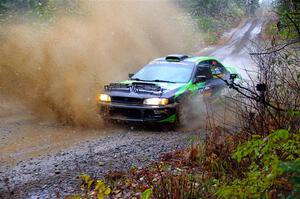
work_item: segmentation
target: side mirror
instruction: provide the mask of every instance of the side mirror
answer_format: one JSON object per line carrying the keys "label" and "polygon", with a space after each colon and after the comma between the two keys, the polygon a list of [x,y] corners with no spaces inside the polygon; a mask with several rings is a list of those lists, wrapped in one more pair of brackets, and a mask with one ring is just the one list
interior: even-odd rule
{"label": "side mirror", "polygon": [[235,80],[238,76],[239,75],[233,73],[231,74],[230,75],[230,80]]}
{"label": "side mirror", "polygon": [[205,76],[199,75],[201,76],[197,76],[195,77],[193,82],[194,84],[199,83],[205,82],[207,80],[206,76]]}
{"label": "side mirror", "polygon": [[134,75],[134,73],[129,73],[128,76],[130,80]]}

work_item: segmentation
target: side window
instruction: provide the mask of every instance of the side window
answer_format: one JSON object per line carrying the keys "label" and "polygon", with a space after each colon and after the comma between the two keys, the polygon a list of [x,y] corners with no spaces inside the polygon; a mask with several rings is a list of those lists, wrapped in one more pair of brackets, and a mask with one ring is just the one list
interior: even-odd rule
{"label": "side window", "polygon": [[210,69],[208,66],[209,65],[198,65],[197,70],[195,74],[195,76],[206,76],[207,80],[211,79],[213,77]]}
{"label": "side window", "polygon": [[210,64],[211,71],[213,75],[221,75],[225,73],[226,73],[225,67],[220,63],[219,62],[215,60],[211,60],[210,62],[209,60],[209,66]]}

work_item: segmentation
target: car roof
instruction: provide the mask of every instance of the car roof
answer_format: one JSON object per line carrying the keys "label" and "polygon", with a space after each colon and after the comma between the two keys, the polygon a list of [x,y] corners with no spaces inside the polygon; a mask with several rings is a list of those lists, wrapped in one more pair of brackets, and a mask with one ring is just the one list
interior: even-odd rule
{"label": "car roof", "polygon": [[[188,57],[183,59],[178,62],[189,64],[190,66],[190,64],[194,64],[194,65],[198,64],[203,61],[215,60],[219,61],[216,58],[208,56],[190,56]],[[168,56],[166,57],[164,57],[158,58],[149,63],[162,62],[166,62],[175,63],[171,61],[167,61],[166,59]]]}
{"label": "car roof", "polygon": [[208,56],[191,56],[193,57],[189,57],[186,59],[184,60],[187,61],[193,62],[197,64],[203,61],[216,60],[217,60],[216,58]]}

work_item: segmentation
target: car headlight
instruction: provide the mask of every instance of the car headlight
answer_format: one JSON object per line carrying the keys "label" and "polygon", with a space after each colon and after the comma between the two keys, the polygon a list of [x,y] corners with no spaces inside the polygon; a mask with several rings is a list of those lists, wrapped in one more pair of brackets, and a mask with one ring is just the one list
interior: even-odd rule
{"label": "car headlight", "polygon": [[101,102],[111,102],[111,97],[109,95],[105,94],[99,94],[97,98],[98,101]]}
{"label": "car headlight", "polygon": [[148,105],[167,105],[169,102],[169,100],[165,98],[147,98],[149,99],[145,99],[143,103],[143,104]]}

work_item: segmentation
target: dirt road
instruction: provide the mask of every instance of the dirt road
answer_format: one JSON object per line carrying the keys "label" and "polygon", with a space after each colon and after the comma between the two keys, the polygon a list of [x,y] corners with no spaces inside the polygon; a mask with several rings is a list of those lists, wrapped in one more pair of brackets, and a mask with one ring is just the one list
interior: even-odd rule
{"label": "dirt road", "polygon": [[237,28],[231,30],[231,31],[224,34],[224,39],[227,40],[226,43],[220,46],[211,46],[205,49],[200,50],[200,54],[210,55],[216,57],[222,61],[225,65],[230,66],[234,66],[238,68],[239,72],[243,77],[243,78],[248,79],[250,74],[252,77],[254,72],[258,70],[254,65],[253,61],[250,56],[248,52],[253,52],[255,50],[255,46],[258,40],[257,39],[261,32],[264,23],[264,19],[251,19],[246,21],[243,25]]}
{"label": "dirt road", "polygon": [[[102,176],[102,174],[111,169],[127,169],[133,166],[142,166],[148,163],[152,160],[157,160],[161,153],[183,148],[189,145],[196,135],[203,135],[201,130],[184,132],[177,132],[153,131],[151,127],[141,129],[136,126],[132,128],[131,126],[100,129],[82,129],[63,126],[51,121],[42,121],[37,118],[23,105],[16,101],[0,96],[0,198],[52,198],[59,192],[61,193],[72,192],[78,187],[76,180],[76,176],[81,173],[92,173],[97,176]],[[248,67],[253,64],[246,50],[251,46],[251,41],[256,40],[260,33],[263,22],[259,20],[252,19],[247,21],[241,27],[237,28],[226,34],[229,38],[227,42],[221,46],[213,46],[199,52],[202,54],[210,54],[222,60],[225,64],[238,66],[241,74],[245,75],[244,67]],[[253,67],[246,69],[256,70]]]}

